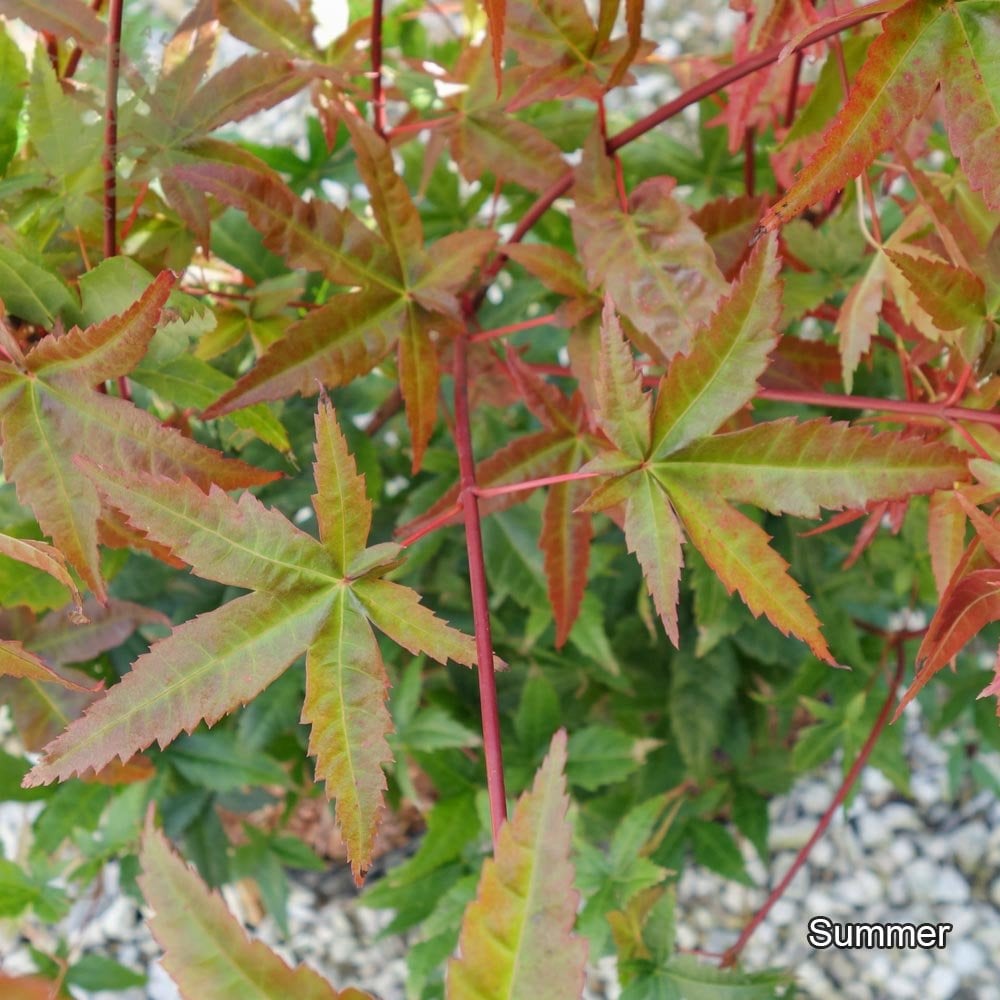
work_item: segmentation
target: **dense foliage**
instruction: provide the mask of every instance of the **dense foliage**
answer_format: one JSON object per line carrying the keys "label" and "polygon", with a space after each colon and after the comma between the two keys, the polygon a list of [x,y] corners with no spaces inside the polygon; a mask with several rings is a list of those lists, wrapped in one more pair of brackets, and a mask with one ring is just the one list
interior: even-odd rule
{"label": "dense foliage", "polygon": [[[749,882],[737,836],[767,859],[767,799],[842,751],[846,793],[867,762],[906,792],[907,772],[896,715],[917,694],[932,728],[976,725],[981,741],[1000,747],[995,621],[1000,618],[1000,343],[1000,0],[885,0],[844,10],[800,0],[734,4],[745,16],[728,54],[663,61],[643,31],[643,1],[491,0],[454,14],[415,2],[355,4],[339,38],[318,46],[310,5],[278,0],[197,0],[148,66],[142,18],[79,0],[0,0],[0,13],[38,31],[30,60],[0,22],[0,681],[18,739],[0,758],[0,796],[42,803],[24,857],[0,859],[0,914],[56,922],[106,862],[118,859],[126,890],[145,898],[168,970],[188,997],[358,997],[248,941],[209,887],[251,874],[279,923],[285,924],[285,867],[324,863],[282,826],[304,801],[329,798],[357,882],[372,865],[385,808],[416,802],[428,826],[417,854],[368,891],[369,904],[394,909],[393,930],[420,929],[409,959],[412,997],[578,998],[586,959],[616,952],[625,999],[785,995],[789,976],[733,969],[762,912],[715,965],[675,952],[672,882],[690,860]],[[5,990],[128,986],[142,977],[110,962],[67,961],[61,949]],[[248,143],[231,126],[306,93],[304,148]],[[647,117],[629,118],[627,95],[637,76],[670,71],[686,89]],[[663,126],[689,107],[699,114],[690,144]],[[216,48],[228,32],[247,52],[215,71]],[[964,759],[968,777],[1000,791],[995,778]]]}

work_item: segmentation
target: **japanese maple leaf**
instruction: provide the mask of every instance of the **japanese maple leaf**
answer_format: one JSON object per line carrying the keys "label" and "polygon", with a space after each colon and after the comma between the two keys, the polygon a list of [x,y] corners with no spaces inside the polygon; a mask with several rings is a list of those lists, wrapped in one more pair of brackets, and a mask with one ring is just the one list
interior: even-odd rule
{"label": "japanese maple leaf", "polygon": [[684,535],[696,547],[730,592],[736,590],[756,617],[763,613],[781,631],[801,638],[819,658],[834,663],[816,617],[783,559],[770,547],[768,534],[730,502],[748,503],[772,512],[817,518],[821,508],[840,509],[942,488],[968,476],[965,460],[958,450],[893,433],[873,435],[866,429],[820,419],[803,422],[781,419],[726,433],[716,433],[726,420],[752,399],[777,341],[782,298],[774,238],[757,247],[712,318],[697,332],[690,355],[676,357],[659,386],[655,402],[644,390],[609,300],[604,315],[602,368],[598,385],[600,422],[613,447],[584,467],[607,475],[584,505],[590,511],[623,504],[626,543],[641,564],[651,596],[671,641],[679,644],[677,607]]}
{"label": "japanese maple leaf", "polygon": [[416,592],[381,578],[401,551],[392,543],[365,548],[371,521],[371,505],[328,401],[323,402],[316,417],[315,508],[321,538],[315,539],[246,492],[236,501],[214,484],[207,494],[187,478],[175,482],[154,474],[127,475],[89,464],[86,471],[108,502],[125,514],[130,525],[166,546],[199,575],[252,592],[180,626],[136,661],[131,672],[45,749],[45,755],[25,779],[29,785],[43,784],[103,766],[117,756],[124,760],[157,740],[162,747],[203,720],[211,724],[264,689],[301,653],[306,652],[306,695],[301,719],[312,727],[309,748],[330,796],[337,799],[336,813],[358,880],[369,865],[385,784],[382,766],[392,759],[386,737],[393,727],[385,703],[388,680],[371,623],[411,652],[470,665],[475,660],[474,640],[452,629],[421,605]]}
{"label": "japanese maple leaf", "polygon": [[619,204],[611,159],[604,153],[602,139],[596,130],[588,138],[574,188],[575,206],[571,213],[574,236],[592,288],[602,287],[610,294],[621,314],[631,320],[639,346],[662,363],[688,349],[694,329],[709,316],[726,284],[703,232],[690,218],[690,212],[674,194],[673,178],[653,177],[638,185],[628,199],[627,212]]}
{"label": "japanese maple leaf", "polygon": [[600,23],[595,25],[583,0],[541,0],[537,2],[510,0],[507,15],[507,36],[509,45],[518,55],[519,65],[512,75],[524,76],[520,89],[512,104],[512,110],[538,101],[575,96],[599,100],[608,89],[627,79],[628,69],[636,58],[646,56],[656,46],[641,39],[642,3],[629,0],[626,9],[627,36],[610,40],[618,5],[602,5]]}
{"label": "japanese maple leaf", "polygon": [[453,71],[440,78],[442,83],[452,85],[455,90],[444,98],[446,106],[454,110],[448,121],[436,124],[429,142],[425,164],[425,178],[438,161],[440,152],[446,143],[450,144],[451,153],[466,180],[473,181],[488,173],[503,181],[512,181],[534,191],[543,191],[565,172],[566,166],[558,146],[539,129],[508,114],[509,94],[498,95],[486,48],[482,46],[471,46],[462,52]]}
{"label": "japanese maple leaf", "polygon": [[151,414],[122,399],[96,391],[94,386],[126,374],[143,358],[176,278],[165,270],[127,311],[84,329],[75,327],[63,336],[47,335],[25,355],[17,351],[10,361],[0,361],[0,434],[5,476],[14,483],[20,501],[31,508],[39,524],[98,598],[106,597],[98,562],[99,497],[93,484],[73,462],[77,455],[102,461],[111,472],[143,471],[170,476],[185,476],[205,488],[213,482],[226,489],[268,482],[279,476],[224,456],[162,425]]}
{"label": "japanese maple leaf", "polygon": [[329,386],[338,386],[372,369],[391,349],[397,348],[400,380],[412,439],[414,469],[418,469],[436,420],[440,371],[437,340],[456,331],[463,319],[456,294],[495,242],[495,233],[477,230],[451,233],[425,250],[421,220],[402,179],[396,174],[388,145],[355,116],[345,117],[355,147],[359,172],[367,187],[378,233],[368,230],[354,214],[322,201],[302,201],[276,177],[239,166],[203,164],[175,168],[173,175],[244,211],[269,248],[283,255],[289,264],[321,271],[331,282],[357,290],[342,293],[288,328],[285,336],[273,343],[250,371],[204,413],[209,418],[253,403],[316,390],[317,379]]}
{"label": "japanese maple leaf", "polygon": [[896,141],[906,126],[923,111],[939,83],[942,88],[945,124],[953,147],[971,183],[992,209],[1000,209],[1000,158],[996,154],[1000,138],[1000,32],[1000,0],[965,0],[956,3],[937,0],[911,0],[884,19],[882,34],[872,43],[865,62],[852,85],[846,104],[825,133],[822,147],[804,168],[793,187],[772,207],[760,225],[766,230],[774,229],[836,190],[842,188]]}

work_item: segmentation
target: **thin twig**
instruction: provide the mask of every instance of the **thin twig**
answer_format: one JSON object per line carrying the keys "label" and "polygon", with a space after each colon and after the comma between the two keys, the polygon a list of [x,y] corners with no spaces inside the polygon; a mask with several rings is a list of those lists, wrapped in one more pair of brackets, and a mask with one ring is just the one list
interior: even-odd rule
{"label": "thin twig", "polygon": [[372,100],[374,111],[374,129],[380,137],[385,138],[387,134],[385,104],[383,89],[382,65],[383,21],[383,0],[373,0],[372,11],[371,46]]}
{"label": "thin twig", "polygon": [[556,313],[549,313],[539,317],[478,332],[469,337],[470,342],[475,343],[494,339],[525,330],[544,325],[553,324],[557,321]]}
{"label": "thin twig", "polygon": [[478,506],[468,393],[467,332],[463,331],[454,340],[454,389],[455,439],[460,468],[461,500],[464,518],[475,635],[484,751],[494,849],[507,814],[500,728],[493,659],[493,648],[480,516]]}
{"label": "thin twig", "polygon": [[107,64],[104,147],[102,158],[104,177],[104,216],[103,251],[105,259],[115,256],[117,252],[117,237],[116,226],[117,204],[116,178],[117,164],[117,98],[121,57],[121,37],[124,0],[110,0],[107,31]]}

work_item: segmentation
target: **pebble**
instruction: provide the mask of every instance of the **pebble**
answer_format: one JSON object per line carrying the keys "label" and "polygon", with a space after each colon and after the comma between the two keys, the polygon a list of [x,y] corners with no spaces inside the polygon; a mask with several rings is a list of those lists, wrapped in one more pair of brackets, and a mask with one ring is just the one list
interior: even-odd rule
{"label": "pebble", "polygon": [[943,965],[939,965],[931,970],[924,983],[925,996],[930,1000],[951,1000],[961,984],[960,976],[953,968]]}

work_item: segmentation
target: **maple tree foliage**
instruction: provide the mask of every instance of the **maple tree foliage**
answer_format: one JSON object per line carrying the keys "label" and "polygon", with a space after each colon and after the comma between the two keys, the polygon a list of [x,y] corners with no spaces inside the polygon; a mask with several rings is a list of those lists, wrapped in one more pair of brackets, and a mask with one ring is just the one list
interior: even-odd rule
{"label": "maple tree foliage", "polygon": [[[766,798],[843,745],[897,780],[906,767],[893,717],[917,696],[935,726],[968,715],[983,732],[1000,715],[1000,509],[1000,0],[883,0],[839,9],[805,0],[734,1],[741,16],[730,53],[664,58],[643,0],[488,0],[461,10],[353,3],[337,37],[321,42],[319,8],[289,0],[198,0],[154,48],[84,0],[0,0],[0,686],[27,757],[0,758],[11,796],[45,798],[32,873],[10,870],[27,908],[56,917],[62,898],[38,858],[68,838],[67,815],[96,831],[89,867],[138,845],[151,926],[185,995],[360,997],[251,943],[154,826],[149,801],[213,886],[237,874],[258,873],[268,907],[283,914],[281,863],[304,859],[280,834],[246,825],[246,842],[231,844],[219,818],[284,796],[285,814],[322,785],[358,883],[373,864],[385,805],[419,802],[429,830],[416,856],[372,892],[403,930],[424,919],[428,935],[411,954],[411,989],[422,997],[578,997],[586,960],[615,950],[627,996],[672,995],[691,982],[705,995],[774,995],[774,975],[732,970],[746,936],[714,968],[674,953],[673,895],[664,886],[689,848],[726,877],[749,880],[722,816],[766,854]],[[306,141],[294,148],[235,139],[232,127],[295,96],[305,108]],[[682,91],[640,117],[634,85],[668,74]],[[9,18],[37,32],[35,52],[23,52]],[[227,34],[250,50],[217,69]],[[884,707],[858,715],[858,699],[882,691]],[[895,693],[909,664],[916,672],[898,706]],[[480,868],[489,822],[495,853]],[[523,795],[508,822],[508,790]]]}

